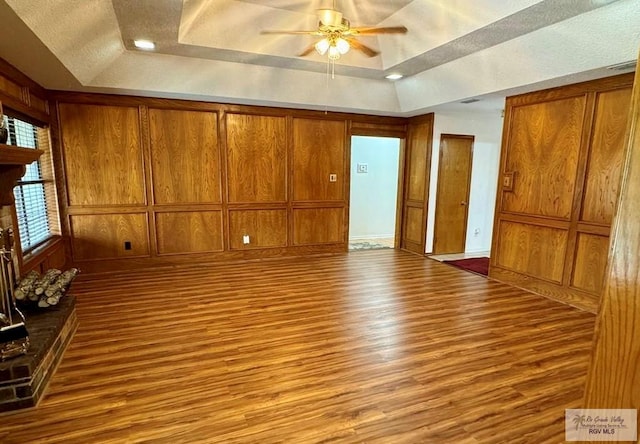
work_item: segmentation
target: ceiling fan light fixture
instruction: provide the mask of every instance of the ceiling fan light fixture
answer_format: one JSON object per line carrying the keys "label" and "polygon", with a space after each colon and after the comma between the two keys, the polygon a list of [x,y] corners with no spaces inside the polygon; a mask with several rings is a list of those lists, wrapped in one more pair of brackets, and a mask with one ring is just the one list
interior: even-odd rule
{"label": "ceiling fan light fixture", "polygon": [[331,60],[336,60],[340,58],[341,54],[337,47],[335,46],[330,46],[328,50],[328,58]]}
{"label": "ceiling fan light fixture", "polygon": [[323,38],[315,44],[315,48],[317,52],[321,55],[325,55],[331,46],[329,41],[327,38]]}
{"label": "ceiling fan light fixture", "polygon": [[338,38],[335,43],[335,46],[340,54],[344,55],[345,54],[350,50],[350,45],[348,41],[342,38]]}

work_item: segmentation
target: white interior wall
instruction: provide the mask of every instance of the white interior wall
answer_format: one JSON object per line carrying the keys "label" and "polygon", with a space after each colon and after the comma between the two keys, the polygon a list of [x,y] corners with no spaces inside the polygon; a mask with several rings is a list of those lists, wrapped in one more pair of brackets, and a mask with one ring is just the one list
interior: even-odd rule
{"label": "white interior wall", "polygon": [[429,205],[427,219],[426,253],[432,252],[433,243],[440,142],[441,134],[474,135],[472,175],[471,180],[467,231],[465,253],[490,251],[491,243],[499,164],[503,121],[500,111],[478,113],[454,112],[439,112],[435,114],[431,171],[429,190]]}
{"label": "white interior wall", "polygon": [[[349,237],[351,239],[381,237],[394,237],[395,233],[398,170],[400,139],[391,138],[353,136],[351,144],[351,163]],[[365,164],[367,168],[367,173],[357,172],[358,164]]]}

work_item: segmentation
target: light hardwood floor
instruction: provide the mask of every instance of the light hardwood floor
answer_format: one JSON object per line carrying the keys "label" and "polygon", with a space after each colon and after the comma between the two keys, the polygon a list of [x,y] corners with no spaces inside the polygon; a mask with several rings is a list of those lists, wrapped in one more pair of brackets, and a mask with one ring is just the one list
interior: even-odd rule
{"label": "light hardwood floor", "polygon": [[286,259],[121,273],[114,276],[84,276],[72,286],[77,298],[80,327],[39,408],[0,416],[0,443],[320,443],[559,443],[564,439],[564,408],[579,408],[590,354],[594,315],[421,257],[392,249],[322,257]]}

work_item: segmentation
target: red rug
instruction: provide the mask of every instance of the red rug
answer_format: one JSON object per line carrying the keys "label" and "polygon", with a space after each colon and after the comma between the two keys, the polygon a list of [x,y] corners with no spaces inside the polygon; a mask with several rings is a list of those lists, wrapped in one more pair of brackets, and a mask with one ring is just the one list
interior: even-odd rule
{"label": "red rug", "polygon": [[489,257],[483,257],[479,258],[472,258],[456,260],[444,261],[443,262],[465,270],[486,276],[488,275],[489,261]]}

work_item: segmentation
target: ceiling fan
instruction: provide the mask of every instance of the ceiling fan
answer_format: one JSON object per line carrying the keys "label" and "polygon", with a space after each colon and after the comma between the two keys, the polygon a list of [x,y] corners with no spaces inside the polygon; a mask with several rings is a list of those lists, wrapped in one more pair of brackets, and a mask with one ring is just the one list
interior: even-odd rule
{"label": "ceiling fan", "polygon": [[289,31],[283,30],[269,31],[271,30],[262,31],[262,34],[312,35],[322,38],[315,43],[310,45],[297,56],[303,57],[310,54],[315,50],[321,55],[328,54],[328,58],[333,61],[338,59],[342,55],[347,53],[351,48],[360,51],[370,58],[379,55],[378,51],[358,41],[355,37],[363,35],[390,34],[403,34],[407,32],[407,28],[403,26],[387,27],[351,27],[350,23],[336,8],[334,0],[332,8],[317,10],[319,21],[317,30],[295,30]]}

